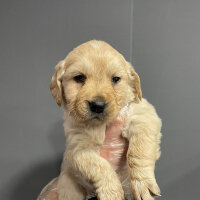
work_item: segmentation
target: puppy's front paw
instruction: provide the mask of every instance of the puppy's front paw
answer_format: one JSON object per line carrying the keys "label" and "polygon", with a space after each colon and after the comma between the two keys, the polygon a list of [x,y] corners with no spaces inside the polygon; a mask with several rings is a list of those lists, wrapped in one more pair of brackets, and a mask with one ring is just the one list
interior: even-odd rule
{"label": "puppy's front paw", "polygon": [[98,198],[98,200],[123,200],[125,199],[124,194],[124,192],[121,185],[120,181],[117,179],[113,179],[113,181],[111,181],[112,179],[110,180],[106,180],[102,181],[102,184],[98,186],[98,189],[97,187],[96,191]]}
{"label": "puppy's front paw", "polygon": [[97,193],[98,199],[99,200],[125,200],[124,194],[124,190],[123,192],[122,188],[121,188],[114,190],[113,188],[109,187],[110,188],[104,188],[98,189]]}
{"label": "puppy's front paw", "polygon": [[160,190],[155,180],[156,179],[149,179],[147,180],[142,180],[144,181],[136,180],[132,180],[130,184],[131,192],[131,199],[134,200],[154,200],[154,197],[152,196],[161,196],[160,194]]}

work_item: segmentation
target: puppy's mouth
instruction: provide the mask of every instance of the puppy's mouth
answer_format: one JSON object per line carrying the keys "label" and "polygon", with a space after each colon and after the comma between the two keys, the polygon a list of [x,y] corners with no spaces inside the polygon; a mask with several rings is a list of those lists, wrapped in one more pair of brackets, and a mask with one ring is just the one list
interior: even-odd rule
{"label": "puppy's mouth", "polygon": [[108,116],[104,113],[96,114],[91,113],[90,118],[89,116],[89,120],[95,120],[102,121],[106,120],[106,116]]}

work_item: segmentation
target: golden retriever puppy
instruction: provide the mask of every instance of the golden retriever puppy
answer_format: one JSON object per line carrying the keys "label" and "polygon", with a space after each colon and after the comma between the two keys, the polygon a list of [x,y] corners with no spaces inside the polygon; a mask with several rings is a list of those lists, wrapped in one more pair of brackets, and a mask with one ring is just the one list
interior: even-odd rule
{"label": "golden retriever puppy", "polygon": [[[92,40],[77,47],[70,52],[65,59],[59,62],[55,68],[55,73],[52,78],[50,85],[51,92],[58,105],[63,107],[64,111],[64,127],[67,139],[66,142],[66,148],[58,181],[58,194],[59,200],[85,200],[88,190],[94,190],[99,200],[125,200],[122,182],[125,179],[128,183],[132,200],[153,200],[153,196],[161,194],[154,175],[155,161],[159,158],[160,154],[159,144],[161,135],[160,131],[161,127],[161,121],[152,105],[146,100],[142,98],[139,76],[132,67],[119,52],[114,49],[108,44],[102,41]],[[105,139],[106,128],[115,121],[119,115],[123,115],[124,119],[123,127],[120,135],[128,141],[128,149],[126,155],[126,161],[123,168],[124,172],[119,176],[110,163],[100,155],[99,150]]]}

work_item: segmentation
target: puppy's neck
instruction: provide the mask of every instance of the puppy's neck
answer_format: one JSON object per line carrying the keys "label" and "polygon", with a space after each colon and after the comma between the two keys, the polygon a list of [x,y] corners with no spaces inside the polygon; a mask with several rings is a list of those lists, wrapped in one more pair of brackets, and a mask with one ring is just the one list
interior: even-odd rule
{"label": "puppy's neck", "polygon": [[63,115],[64,124],[63,124],[66,137],[68,137],[70,133],[71,134],[75,134],[76,132],[81,133],[79,132],[83,133],[81,134],[84,138],[85,136],[88,138],[88,142],[92,142],[96,144],[96,145],[100,144],[98,145],[102,144],[105,138],[106,123],[100,124],[102,125],[94,126],[84,126],[84,124],[80,124],[74,121],[72,117],[71,117],[67,111],[64,111],[64,117]]}
{"label": "puppy's neck", "polygon": [[125,120],[129,105],[130,102],[128,102],[120,111],[116,119],[109,123],[110,124],[104,123],[97,126],[91,126],[78,123],[70,116],[68,111],[64,110],[64,114],[63,118],[64,122],[64,127],[65,135],[67,136],[70,131],[71,133],[71,130],[75,131],[82,132],[88,136],[94,141],[95,141],[100,144],[104,141],[107,130],[113,129],[111,128],[113,127],[117,127],[119,123],[122,123],[122,127],[123,125]]}
{"label": "puppy's neck", "polygon": [[125,116],[128,110],[129,104],[132,102],[129,102],[120,110],[119,115]]}

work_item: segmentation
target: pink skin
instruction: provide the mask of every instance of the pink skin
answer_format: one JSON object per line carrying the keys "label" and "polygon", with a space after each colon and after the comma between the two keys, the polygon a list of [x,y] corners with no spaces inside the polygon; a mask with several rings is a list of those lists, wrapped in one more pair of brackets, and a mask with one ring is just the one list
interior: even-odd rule
{"label": "pink skin", "polygon": [[[121,130],[123,127],[124,123],[124,119],[122,116],[118,116],[118,118],[113,122],[107,126],[105,135],[105,139],[103,144],[100,148],[100,156],[107,160],[111,165],[116,172],[122,167],[124,166],[126,160],[126,156],[128,145],[128,141],[124,138],[121,135]],[[51,187],[50,191],[47,193],[44,199],[47,200],[58,200],[57,190],[56,189],[57,181],[55,181]],[[88,193],[90,193],[89,190]]]}
{"label": "pink skin", "polygon": [[118,116],[118,118],[108,126],[107,126],[105,135],[105,139],[103,144],[100,148],[100,156],[107,160],[112,166],[116,171],[122,167],[123,167],[124,164],[126,160],[126,156],[128,145],[128,141],[124,138],[121,135],[121,131],[123,127],[124,123],[124,119],[122,116]]}

